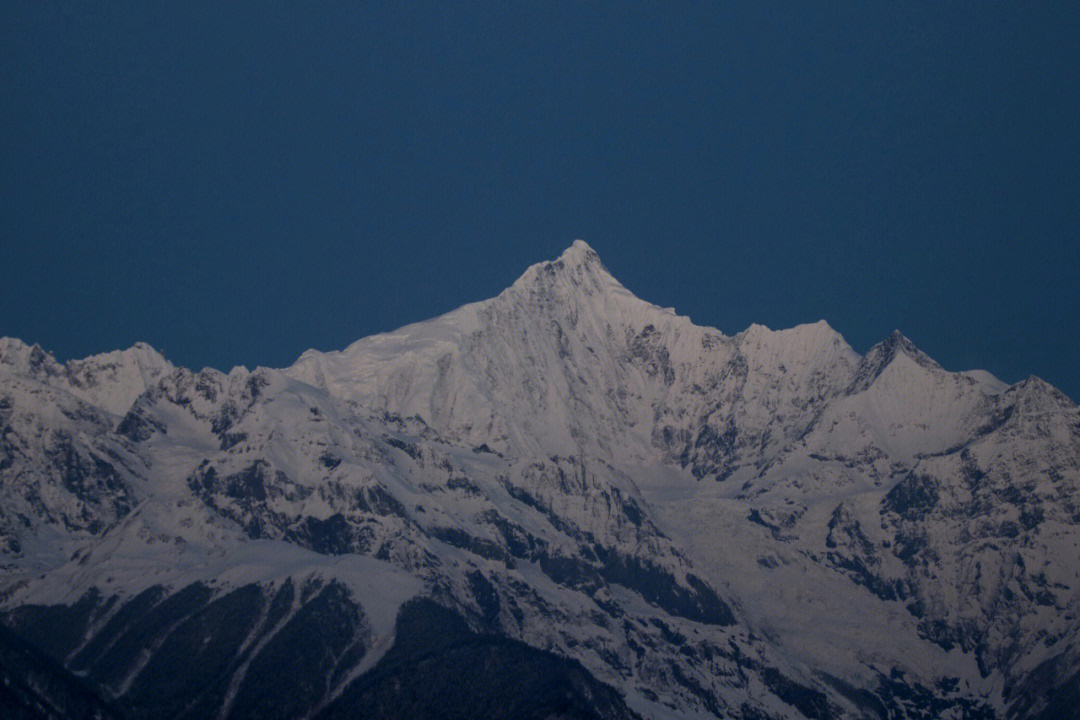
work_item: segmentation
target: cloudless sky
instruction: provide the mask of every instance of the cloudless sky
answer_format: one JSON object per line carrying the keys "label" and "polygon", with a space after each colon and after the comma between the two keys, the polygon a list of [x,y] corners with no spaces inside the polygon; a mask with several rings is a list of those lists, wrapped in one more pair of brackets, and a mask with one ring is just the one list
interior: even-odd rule
{"label": "cloudless sky", "polygon": [[184,366],[288,365],[307,347],[330,349],[497,294],[532,263],[555,257],[577,237],[589,241],[615,276],[635,294],[732,334],[757,321],[777,329],[824,318],[862,353],[897,327],[949,370],[983,367],[1011,382],[1036,373],[1080,400],[1080,4],[1065,2],[662,2],[408,2],[96,3],[29,1],[6,2],[0,10],[0,333],[39,343],[63,360],[147,341]]}

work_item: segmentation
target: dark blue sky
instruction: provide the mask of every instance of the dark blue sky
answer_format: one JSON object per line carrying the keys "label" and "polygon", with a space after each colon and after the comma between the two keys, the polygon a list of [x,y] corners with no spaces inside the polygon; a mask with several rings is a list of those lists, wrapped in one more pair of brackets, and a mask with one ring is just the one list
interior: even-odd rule
{"label": "dark blue sky", "polygon": [[147,341],[186,366],[287,365],[307,347],[328,349],[498,293],[531,263],[554,257],[577,236],[590,242],[616,277],[638,295],[732,334],[757,321],[776,328],[826,318],[861,353],[897,327],[950,370],[983,367],[1011,382],[1036,373],[1080,399],[1080,6],[1075,3],[552,3],[204,3],[144,2],[133,3],[9,2],[0,12],[0,331],[40,344],[64,359]]}

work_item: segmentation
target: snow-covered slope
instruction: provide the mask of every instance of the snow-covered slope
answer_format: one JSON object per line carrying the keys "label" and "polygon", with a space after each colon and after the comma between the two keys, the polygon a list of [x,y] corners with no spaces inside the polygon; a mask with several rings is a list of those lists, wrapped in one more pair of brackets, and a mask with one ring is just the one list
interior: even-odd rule
{"label": "snow-covered slope", "polygon": [[[897,332],[861,358],[824,321],[777,332],[755,325],[732,338],[636,298],[608,273],[593,250],[579,240],[556,260],[535,265],[498,297],[331,352],[308,351],[291,368],[194,372],[176,368],[145,346],[62,365],[16,340],[0,340],[0,532],[6,621],[143,718],[166,706],[178,716],[266,717],[265,693],[292,697],[273,706],[280,717],[307,717],[357,692],[396,641],[398,608],[419,595],[459,612],[472,627],[574,660],[644,717],[1036,717],[1080,685],[1080,409],[1035,377],[1010,388],[985,372],[948,373]],[[175,664],[193,633],[219,681],[177,680]],[[301,636],[318,649],[319,686],[283,659]],[[273,666],[285,673],[273,693],[259,684]],[[607,701],[596,716],[624,717]]]}

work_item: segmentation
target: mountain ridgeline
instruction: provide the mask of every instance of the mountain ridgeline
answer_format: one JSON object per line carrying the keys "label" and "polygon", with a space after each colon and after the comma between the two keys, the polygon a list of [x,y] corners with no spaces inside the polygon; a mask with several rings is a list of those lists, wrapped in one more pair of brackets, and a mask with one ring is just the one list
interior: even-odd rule
{"label": "mountain ridgeline", "polygon": [[594,251],[579,240],[556,260],[535,265],[498,297],[331,352],[307,351],[291,368],[197,372],[174,366],[147,345],[61,364],[36,346],[0,338],[0,661],[6,700],[25,717],[238,718],[862,718],[1050,719],[1074,714],[1080,682],[1080,410],[1067,396],[1035,377],[1010,386],[981,371],[947,372],[897,332],[861,356],[824,322],[774,332],[757,324],[731,337],[638,299],[611,277]]}

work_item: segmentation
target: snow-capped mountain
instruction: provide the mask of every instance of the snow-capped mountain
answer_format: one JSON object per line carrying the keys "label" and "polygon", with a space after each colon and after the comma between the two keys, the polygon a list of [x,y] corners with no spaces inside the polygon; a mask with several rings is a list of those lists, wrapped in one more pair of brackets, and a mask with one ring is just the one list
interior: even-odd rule
{"label": "snow-capped mountain", "polygon": [[536,264],[498,297],[331,352],[307,351],[291,368],[196,372],[174,367],[146,345],[62,365],[35,346],[0,339],[0,577],[6,624],[110,698],[130,717],[336,717],[363,709],[372,717],[412,716],[482,708],[492,717],[1051,718],[1074,703],[1080,687],[1080,409],[1037,377],[1009,387],[984,372],[948,373],[897,332],[861,357],[825,322],[775,332],[755,325],[732,338],[636,298],[609,274],[594,251],[579,240],[555,261]]}

